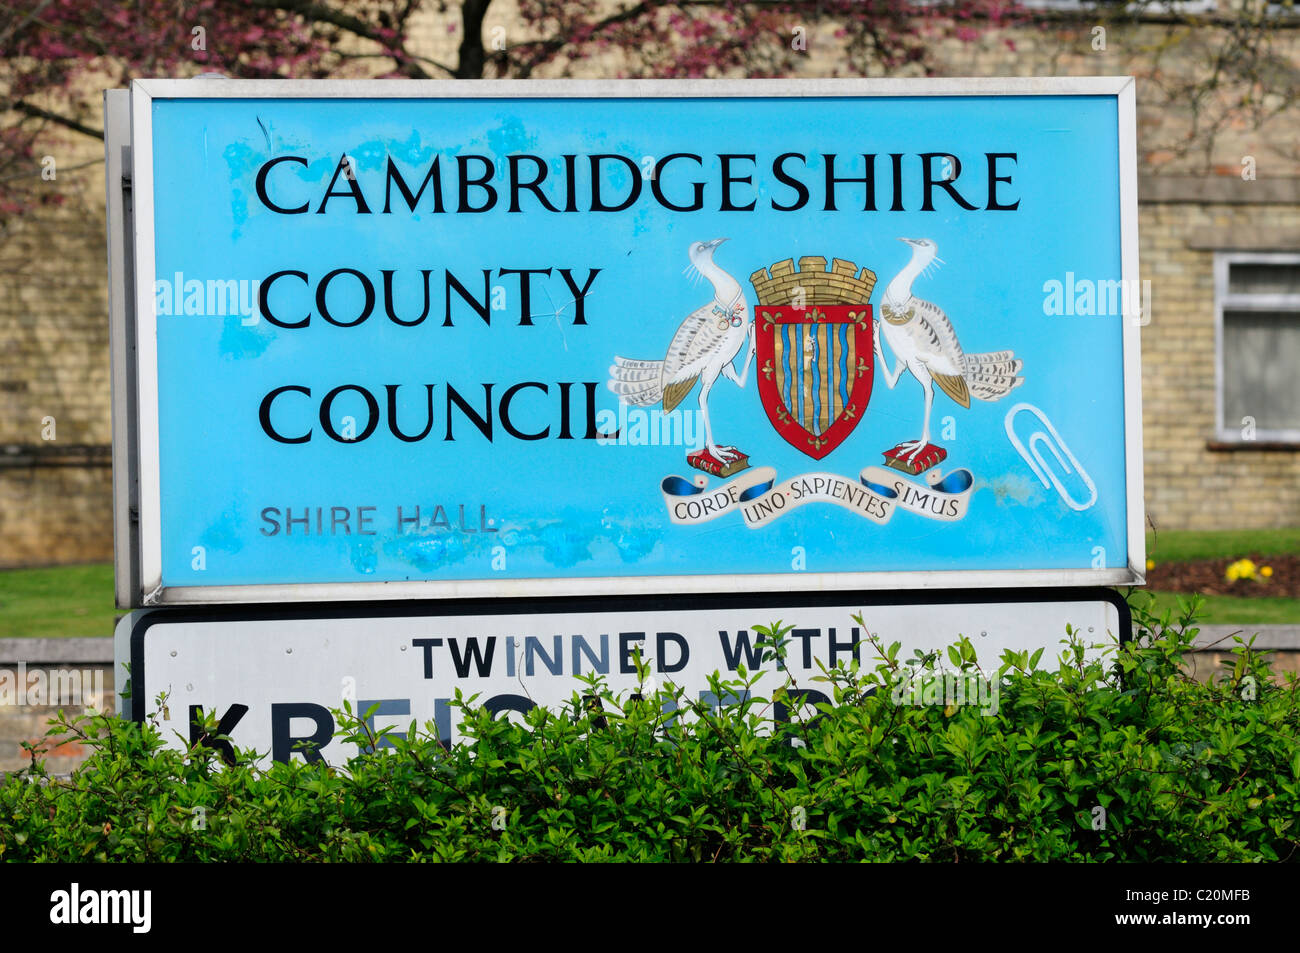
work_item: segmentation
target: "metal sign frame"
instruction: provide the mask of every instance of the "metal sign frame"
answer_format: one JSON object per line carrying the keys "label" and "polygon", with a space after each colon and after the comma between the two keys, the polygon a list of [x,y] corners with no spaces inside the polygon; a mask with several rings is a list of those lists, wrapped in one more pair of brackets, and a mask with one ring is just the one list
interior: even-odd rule
{"label": "metal sign frame", "polygon": [[[657,80],[475,81],[232,80],[216,78],[134,81],[130,91],[110,91],[105,98],[112,327],[115,551],[118,606],[490,597],[590,596],[657,592],[702,593],[733,587],[751,591],[1082,586],[1143,584],[1145,557],[1139,326],[1128,316],[1122,321],[1127,567],[1090,569],[873,571],[781,574],[536,578],[190,586],[163,587],[156,325],[152,295],[135,294],[135,289],[154,287],[155,261],[152,103],[156,99],[360,98],[425,99],[653,99],[720,98],[1048,96],[1113,97],[1117,105],[1122,279],[1127,287],[1138,280],[1136,131],[1134,80],[1130,77],[1060,78],[836,79],[664,81]],[[129,134],[124,128],[129,98]]]}

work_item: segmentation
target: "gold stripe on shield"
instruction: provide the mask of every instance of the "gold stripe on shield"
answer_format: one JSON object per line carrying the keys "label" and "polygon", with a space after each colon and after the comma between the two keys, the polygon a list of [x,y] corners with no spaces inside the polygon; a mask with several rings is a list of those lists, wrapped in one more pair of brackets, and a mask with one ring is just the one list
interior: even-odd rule
{"label": "gold stripe on shield", "polygon": [[797,365],[798,344],[797,329],[793,329],[788,325],[783,328],[784,344],[787,366],[785,370],[787,392],[785,396],[786,405],[792,415],[797,416],[798,363]]}
{"label": "gold stripe on shield", "polygon": [[833,366],[833,361],[829,352],[828,329],[827,324],[818,324],[817,329],[819,364],[819,423],[817,433],[822,434],[829,428],[831,420],[828,382]]}
{"label": "gold stripe on shield", "polygon": [[850,329],[848,325],[838,324],[831,336],[832,342],[831,388],[833,393],[834,416],[837,421],[843,412],[843,402],[841,390],[843,379],[840,367],[840,358],[843,353],[843,342],[840,337]]}
{"label": "gold stripe on shield", "polygon": [[784,332],[786,326],[778,324],[773,328],[774,350],[775,378],[778,394],[783,402],[788,402],[788,396],[786,378]]}
{"label": "gold stripe on shield", "polygon": [[804,429],[811,433],[814,425],[813,404],[813,329],[811,325],[801,325],[802,332],[802,403],[801,407],[802,423]]}
{"label": "gold stripe on shield", "polygon": [[788,404],[792,417],[798,420],[800,415],[800,403],[802,363],[801,364],[802,328],[798,325],[793,324],[788,326],[790,337],[790,350],[789,354],[790,366],[790,379],[789,384],[790,390]]}
{"label": "gold stripe on shield", "polygon": [[857,380],[856,361],[856,333],[853,325],[847,325],[846,390],[848,394],[852,395]]}

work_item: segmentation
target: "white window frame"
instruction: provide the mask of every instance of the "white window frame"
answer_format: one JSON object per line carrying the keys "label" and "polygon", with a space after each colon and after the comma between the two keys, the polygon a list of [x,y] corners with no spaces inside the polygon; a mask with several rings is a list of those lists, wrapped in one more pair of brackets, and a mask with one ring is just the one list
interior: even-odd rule
{"label": "white window frame", "polygon": [[1243,439],[1240,421],[1230,423],[1224,419],[1224,317],[1225,311],[1294,311],[1300,323],[1300,294],[1230,293],[1229,288],[1229,274],[1231,266],[1237,264],[1288,264],[1300,267],[1300,251],[1292,252],[1219,252],[1215,254],[1214,269],[1215,299],[1215,367],[1216,435],[1219,442],[1237,444],[1247,447],[1257,442],[1294,443],[1300,450],[1300,427],[1289,429],[1256,429],[1254,440]]}

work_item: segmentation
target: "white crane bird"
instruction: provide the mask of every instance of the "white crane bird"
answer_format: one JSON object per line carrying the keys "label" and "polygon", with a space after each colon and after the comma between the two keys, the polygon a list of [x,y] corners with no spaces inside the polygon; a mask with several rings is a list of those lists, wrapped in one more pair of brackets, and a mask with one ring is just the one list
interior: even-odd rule
{"label": "white crane bird", "polygon": [[[874,323],[874,346],[888,387],[892,390],[905,367],[922,385],[925,400],[923,429],[920,440],[903,442],[900,448],[912,451],[906,456],[910,463],[929,442],[934,383],[957,404],[969,408],[971,395],[985,402],[999,399],[1024,382],[1017,374],[1024,365],[1011,350],[972,354],[963,353],[948,316],[937,305],[912,295],[912,284],[933,262],[944,263],[937,256],[937,246],[933,240],[900,238],[913,249],[911,260],[887,286],[881,308],[883,320]],[[888,366],[881,344],[881,331],[898,361],[892,371]]]}
{"label": "white crane bird", "polygon": [[[688,250],[690,266],[711,283],[714,293],[711,301],[692,312],[679,326],[663,360],[634,360],[615,355],[607,387],[628,405],[649,406],[662,401],[664,413],[671,412],[691,391],[698,379],[700,383],[698,402],[705,430],[705,450],[721,463],[731,462],[741,454],[735,448],[718,446],[714,441],[708,409],[709,394],[720,373],[743,389],[755,351],[752,311],[745,299],[739,282],[713,262],[714,251],[727,239],[720,238],[707,242],[693,242]],[[748,337],[749,346],[743,369],[738,376],[732,363]]]}

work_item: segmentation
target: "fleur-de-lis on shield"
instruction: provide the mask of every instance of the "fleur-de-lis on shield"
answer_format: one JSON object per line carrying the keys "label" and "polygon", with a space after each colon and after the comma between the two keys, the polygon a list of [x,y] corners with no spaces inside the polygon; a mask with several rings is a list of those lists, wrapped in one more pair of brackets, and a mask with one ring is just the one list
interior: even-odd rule
{"label": "fleur-de-lis on shield", "polygon": [[770,380],[775,372],[775,369],[771,359],[766,359],[761,369],[762,373]]}

